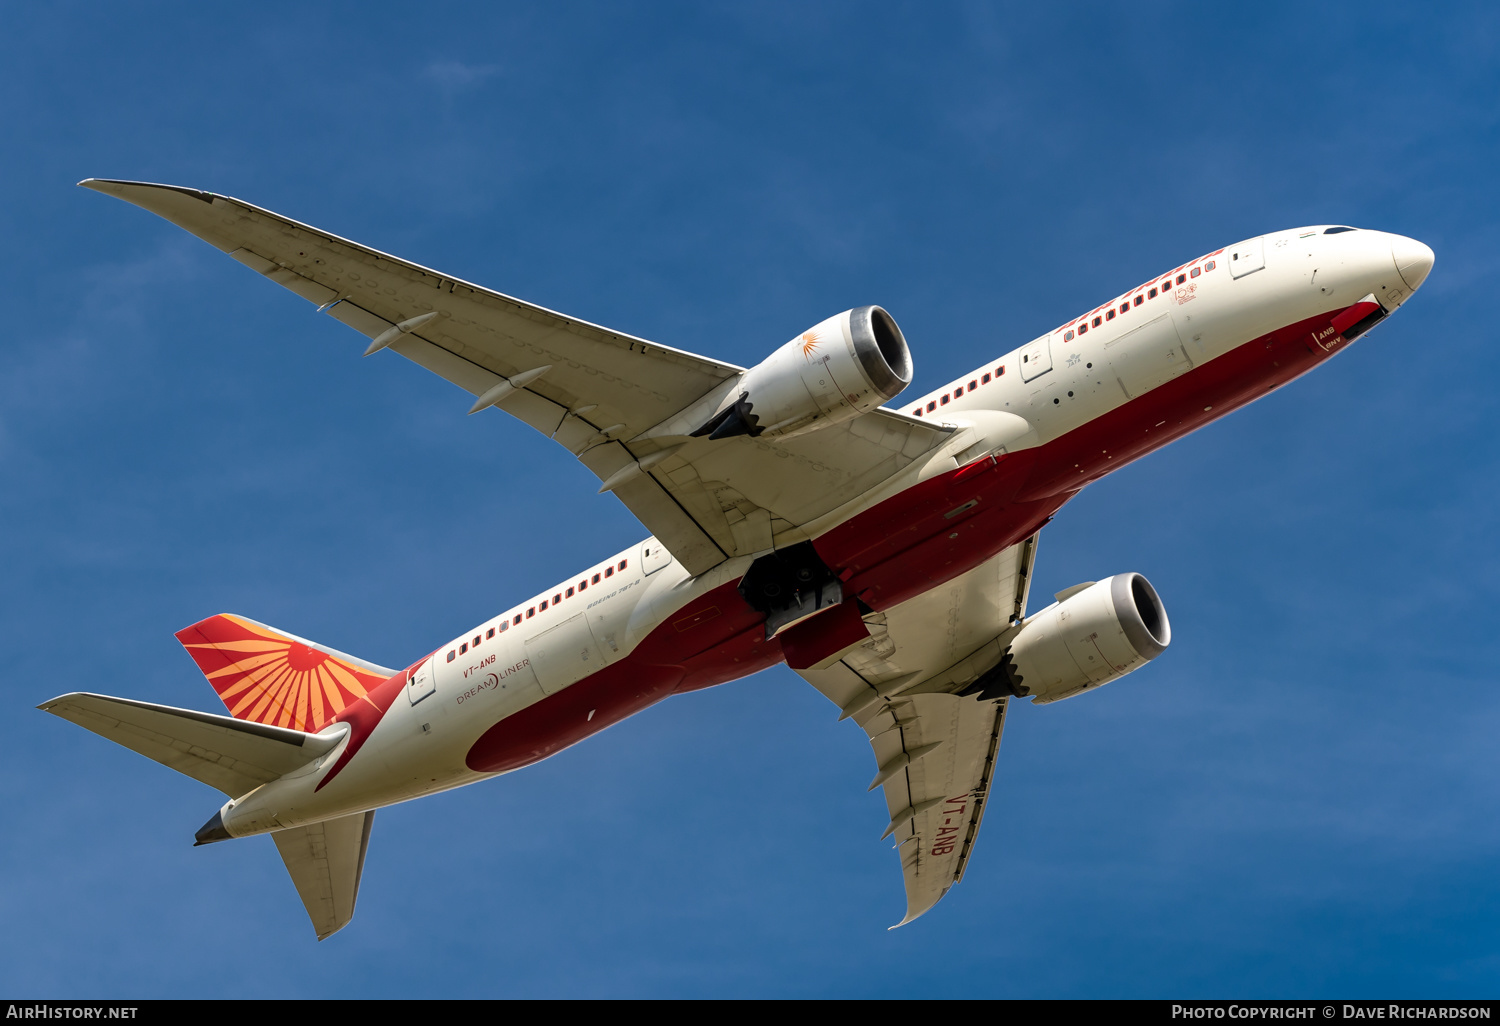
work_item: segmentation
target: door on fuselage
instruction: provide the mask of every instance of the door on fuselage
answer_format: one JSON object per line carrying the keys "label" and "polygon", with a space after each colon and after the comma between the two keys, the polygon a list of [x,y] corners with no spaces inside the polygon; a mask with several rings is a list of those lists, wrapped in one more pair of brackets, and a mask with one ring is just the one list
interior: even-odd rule
{"label": "door on fuselage", "polygon": [[653,537],[642,544],[641,549],[640,561],[644,575],[649,575],[670,564],[672,560],[670,553],[657,539]]}
{"label": "door on fuselage", "polygon": [[1264,237],[1250,240],[1232,249],[1229,255],[1229,266],[1232,278],[1237,279],[1265,267]]}
{"label": "door on fuselage", "polygon": [[1052,359],[1050,351],[1050,334],[1030,343],[1021,349],[1019,361],[1022,380],[1028,382],[1052,369]]}
{"label": "door on fuselage", "polygon": [[525,646],[530,665],[543,691],[549,696],[603,668],[602,655],[592,633],[586,614],[580,613],[526,641]]}
{"label": "door on fuselage", "polygon": [[435,692],[436,686],[431,657],[411,672],[408,682],[408,696],[411,704],[414,705]]}

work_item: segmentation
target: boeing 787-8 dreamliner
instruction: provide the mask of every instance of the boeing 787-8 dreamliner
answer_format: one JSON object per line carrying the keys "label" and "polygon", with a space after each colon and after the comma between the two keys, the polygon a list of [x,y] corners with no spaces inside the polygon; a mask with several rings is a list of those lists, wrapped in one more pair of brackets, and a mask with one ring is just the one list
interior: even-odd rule
{"label": "boeing 787-8 dreamliner", "polygon": [[91,179],[81,184],[161,215],[369,338],[366,356],[387,350],[451,381],[470,396],[469,414],[496,408],[554,439],[636,515],[652,537],[516,602],[400,669],[386,668],[238,615],[216,614],[176,634],[228,709],[227,717],[94,694],[64,694],[41,707],[220,790],[229,798],[196,834],[200,844],[270,832],[321,940],[351,921],[376,808],[521,769],[672,695],[734,680],[784,661],[867,734],[905,886],[906,923],[928,911],[962,876],[977,838],[1010,701],[1050,703],[1082,694],[1134,671],[1167,650],[1172,630],[1157,591],[1137,572],[1077,584],[1028,614],[1028,593],[1039,530],[1086,485],[1318,367],[1397,309],[1421,286],[1435,261],[1431,248],[1404,236],[1338,225],[1276,231],[1190,259],[918,399],[894,403],[912,379],[912,354],[894,319],[878,305],[844,311],[799,334],[748,370],[574,319],[378,252],[232,198],[182,187]]}

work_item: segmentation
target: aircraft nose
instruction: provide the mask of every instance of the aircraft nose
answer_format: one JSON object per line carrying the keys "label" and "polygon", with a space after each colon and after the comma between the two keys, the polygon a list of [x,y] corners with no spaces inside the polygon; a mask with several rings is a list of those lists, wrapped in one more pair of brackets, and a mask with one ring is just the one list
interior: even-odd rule
{"label": "aircraft nose", "polygon": [[1434,263],[1435,255],[1430,247],[1416,240],[1402,236],[1394,236],[1392,243],[1392,255],[1399,274],[1408,286],[1414,291],[1420,287],[1429,273]]}

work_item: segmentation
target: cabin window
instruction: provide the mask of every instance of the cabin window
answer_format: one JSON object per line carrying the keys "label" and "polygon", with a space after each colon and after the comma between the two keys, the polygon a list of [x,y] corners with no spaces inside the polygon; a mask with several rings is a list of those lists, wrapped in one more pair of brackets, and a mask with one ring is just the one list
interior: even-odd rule
{"label": "cabin window", "polygon": [[464,643],[460,645],[458,650],[459,654],[463,654],[467,652],[468,648],[468,643]]}
{"label": "cabin window", "polygon": [[574,596],[575,590],[573,587],[569,587],[566,591],[566,597],[570,598]]}
{"label": "cabin window", "polygon": [[451,650],[447,653],[446,660],[449,662],[454,662],[456,655],[455,651]]}
{"label": "cabin window", "polygon": [[547,600],[542,600],[538,605],[538,611],[544,611],[548,608],[548,604]]}
{"label": "cabin window", "polygon": [[1200,268],[1194,266],[1190,273],[1190,277],[1196,278],[1196,277],[1200,276],[1201,272]]}
{"label": "cabin window", "polygon": [[622,571],[626,570],[628,565],[628,560],[621,560],[619,563],[617,568]]}
{"label": "cabin window", "polygon": [[607,567],[604,572],[604,577],[608,578],[609,577],[613,576],[614,571],[614,567]]}
{"label": "cabin window", "polygon": [[1138,294],[1134,299],[1133,303],[1136,307],[1142,305],[1144,301],[1144,297]]}
{"label": "cabin window", "polygon": [[935,410],[937,406],[937,401],[930,401],[927,405],[926,410],[930,412]]}
{"label": "cabin window", "polygon": [[988,384],[991,380],[991,376],[989,373],[985,373],[980,380],[984,384]]}
{"label": "cabin window", "polygon": [[1216,261],[1210,260],[1205,263],[1203,268],[1205,272],[1213,270],[1216,266]]}
{"label": "cabin window", "polygon": [[919,417],[923,416],[923,409],[919,407],[913,411],[913,415]]}
{"label": "cabin window", "polygon": [[1080,336],[1088,331],[1089,327],[1087,323],[1080,323],[1077,329],[1077,331]]}
{"label": "cabin window", "polygon": [[596,584],[600,583],[601,578],[601,574],[595,573],[591,579],[591,583]]}
{"label": "cabin window", "polygon": [[971,380],[967,386],[967,390],[971,392],[977,389],[978,385],[977,380]]}
{"label": "cabin window", "polygon": [[1126,303],[1122,303],[1118,311],[1122,314],[1129,311],[1130,305],[1128,301]]}
{"label": "cabin window", "polygon": [[479,647],[483,640],[480,635],[476,635],[472,643],[472,647],[477,648]]}
{"label": "cabin window", "polygon": [[1170,291],[1172,284],[1170,278],[1162,282],[1160,286],[1161,290],[1164,294]]}
{"label": "cabin window", "polygon": [[502,633],[509,629],[510,624],[508,620],[506,620],[501,622],[499,626],[499,631]]}
{"label": "cabin window", "polygon": [[998,367],[995,373],[997,377],[1004,375],[1005,371],[1005,367],[1003,366]]}
{"label": "cabin window", "polygon": [[1103,318],[1097,316],[1092,319],[1092,327],[1099,327]]}
{"label": "cabin window", "polygon": [[1116,315],[1115,311],[1112,307],[1105,315],[1105,320],[1109,320],[1113,319]]}
{"label": "cabin window", "polygon": [[941,405],[947,405],[950,401],[950,397],[945,393],[940,400]]}
{"label": "cabin window", "polygon": [[1065,333],[1064,341],[1070,341],[1074,339],[1074,331],[1070,330]]}
{"label": "cabin window", "polygon": [[486,633],[486,639],[494,639],[496,632],[496,628],[489,628]]}
{"label": "cabin window", "polygon": [[1176,278],[1176,283],[1179,285],[1185,283],[1187,276],[1184,274],[1178,274]]}
{"label": "cabin window", "polygon": [[1154,287],[1149,290],[1147,294],[1148,298],[1156,298],[1158,294],[1158,290]]}
{"label": "cabin window", "polygon": [[577,588],[580,593],[587,588],[588,584],[587,577],[579,582]]}
{"label": "cabin window", "polygon": [[554,596],[553,603],[554,606],[561,603],[562,597],[561,592]]}
{"label": "cabin window", "polygon": [[535,615],[536,609],[535,607],[531,607],[527,609],[525,614],[526,618],[531,618]]}

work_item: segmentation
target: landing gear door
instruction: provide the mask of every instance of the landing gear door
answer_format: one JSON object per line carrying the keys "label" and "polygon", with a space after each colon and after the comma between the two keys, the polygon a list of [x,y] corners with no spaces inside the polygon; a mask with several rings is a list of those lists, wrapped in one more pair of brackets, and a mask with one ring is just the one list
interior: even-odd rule
{"label": "landing gear door", "polygon": [[408,695],[410,702],[413,706],[435,692],[435,675],[433,671],[432,661],[430,657],[410,673],[408,684]]}
{"label": "landing gear door", "polygon": [[1050,334],[1025,345],[1020,352],[1020,371],[1023,381],[1028,382],[1052,369],[1052,360],[1050,350]]}
{"label": "landing gear door", "polygon": [[643,570],[643,575],[649,575],[670,564],[672,558],[666,549],[657,539],[653,537],[642,544],[640,559]]}

